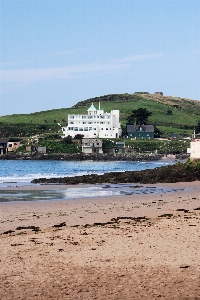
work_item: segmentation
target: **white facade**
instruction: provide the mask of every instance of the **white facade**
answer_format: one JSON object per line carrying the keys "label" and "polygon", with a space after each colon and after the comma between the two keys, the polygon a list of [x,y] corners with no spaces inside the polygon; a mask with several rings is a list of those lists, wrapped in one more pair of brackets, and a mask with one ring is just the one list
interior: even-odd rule
{"label": "white facade", "polygon": [[119,122],[119,110],[113,110],[109,113],[105,113],[103,109],[101,109],[99,103],[99,109],[96,109],[92,102],[92,104],[88,110],[88,114],[82,115],[68,115],[68,126],[62,127],[62,131],[65,137],[69,135],[73,137],[78,134],[82,134],[86,138],[119,138],[122,133],[121,125]]}
{"label": "white facade", "polygon": [[200,139],[196,139],[192,141],[191,140],[190,147],[190,158],[193,159],[200,159]]}

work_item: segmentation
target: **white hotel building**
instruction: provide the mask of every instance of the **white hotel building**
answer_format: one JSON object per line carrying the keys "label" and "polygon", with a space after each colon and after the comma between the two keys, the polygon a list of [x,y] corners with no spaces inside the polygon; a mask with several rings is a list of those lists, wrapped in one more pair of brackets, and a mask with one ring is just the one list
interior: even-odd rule
{"label": "white hotel building", "polygon": [[88,114],[82,115],[68,115],[68,126],[62,127],[63,137],[70,135],[73,139],[75,135],[80,134],[84,135],[85,138],[117,138],[121,136],[122,132],[121,125],[119,122],[119,110],[113,110],[109,113],[105,113],[103,109],[100,108],[100,102],[99,105],[99,109],[96,109],[92,102],[92,104],[88,110]]}

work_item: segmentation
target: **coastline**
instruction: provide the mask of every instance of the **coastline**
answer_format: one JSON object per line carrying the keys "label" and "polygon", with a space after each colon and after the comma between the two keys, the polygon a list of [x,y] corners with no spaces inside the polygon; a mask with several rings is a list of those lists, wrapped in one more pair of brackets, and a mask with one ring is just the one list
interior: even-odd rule
{"label": "coastline", "polygon": [[[40,226],[46,228],[60,222],[65,222],[69,226],[91,224],[97,220],[100,222],[107,222],[111,219],[121,216],[127,216],[140,217],[138,216],[156,217],[161,213],[170,213],[184,206],[185,209],[193,210],[196,206],[200,205],[199,201],[200,195],[200,181],[191,182],[166,183],[151,185],[141,185],[140,188],[143,188],[144,193],[127,195],[111,195],[107,196],[82,198],[78,197],[71,199],[53,199],[41,201],[40,200],[30,201],[22,201],[0,202],[1,222],[0,234],[7,230],[15,230],[15,227],[29,225]],[[34,190],[42,191],[55,190],[85,189],[93,187],[95,185],[78,184],[80,185],[35,185]],[[24,186],[20,187],[6,187],[0,189],[6,192],[12,191],[21,192],[30,190],[30,186]],[[157,186],[162,190],[157,193],[153,193]],[[146,193],[146,187],[152,189],[152,193]],[[185,200],[180,200],[185,196]],[[112,208],[107,209],[110,205]],[[166,192],[168,190],[171,192]]]}
{"label": "coastline", "polygon": [[188,154],[184,153],[176,154],[167,154],[169,155],[161,154],[148,153],[140,154],[136,153],[116,154],[111,153],[95,154],[75,153],[77,154],[62,153],[42,154],[36,153],[30,154],[32,153],[26,153],[24,154],[5,154],[0,156],[0,160],[52,160],[75,161],[85,161],[89,160],[98,161],[156,161],[164,159],[164,160],[168,159],[169,160],[184,160],[188,158]]}

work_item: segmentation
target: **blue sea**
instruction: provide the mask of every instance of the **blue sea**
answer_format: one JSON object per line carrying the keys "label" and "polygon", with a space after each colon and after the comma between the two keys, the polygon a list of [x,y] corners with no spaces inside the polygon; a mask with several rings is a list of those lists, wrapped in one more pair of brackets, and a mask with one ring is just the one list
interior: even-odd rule
{"label": "blue sea", "polygon": [[[18,160],[0,160],[0,202],[27,201],[33,201],[62,200],[75,199],[79,198],[108,196],[147,193],[170,192],[162,188],[142,187],[137,187],[135,188],[133,184],[120,184],[116,185],[112,184],[108,185],[98,185],[86,188],[78,187],[70,188],[58,189],[38,190],[36,185],[31,183],[32,179],[39,178],[64,177],[91,174],[103,174],[108,172],[131,171],[137,171],[156,168],[169,165],[176,163],[175,161],[153,161],[149,162],[121,161],[98,162],[94,161],[56,161]],[[5,190],[6,187],[12,187],[12,191]],[[26,187],[26,189],[20,190],[21,187]]]}
{"label": "blue sea", "polygon": [[176,161],[156,161],[146,162],[124,161],[108,161],[104,162],[88,161],[59,161],[55,160],[51,161],[31,160],[30,161],[24,160],[0,160],[0,187],[4,186],[21,185],[29,185],[33,179],[42,178],[60,177],[75,176],[91,174],[103,174],[108,172],[131,171],[138,171],[147,169],[151,169],[172,164]]}

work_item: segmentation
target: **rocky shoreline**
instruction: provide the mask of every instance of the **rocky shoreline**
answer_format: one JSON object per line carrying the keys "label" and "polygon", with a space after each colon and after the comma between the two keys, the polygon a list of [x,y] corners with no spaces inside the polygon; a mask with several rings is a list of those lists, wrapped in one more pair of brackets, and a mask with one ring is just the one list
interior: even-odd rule
{"label": "rocky shoreline", "polygon": [[[162,154],[128,154],[130,153],[124,154],[86,154],[82,153],[74,154],[63,153],[45,154],[39,154],[37,153],[29,154],[25,153],[27,154],[10,154],[0,155],[0,160],[56,160],[77,161],[83,161],[87,160],[98,161],[156,161],[162,159],[164,155]],[[187,154],[181,153],[183,154],[179,154],[172,156],[176,159],[184,159],[189,158]]]}
{"label": "rocky shoreline", "polygon": [[92,174],[90,175],[77,176],[73,177],[53,178],[48,179],[44,178],[34,179],[31,183],[50,184],[67,184],[65,185],[74,184],[86,184],[109,183],[115,184],[120,183],[141,183],[145,184],[166,183],[185,182],[200,181],[200,168],[198,165],[194,165],[189,163],[181,164],[183,163],[177,163],[177,164],[153,169],[149,170],[136,171],[116,172],[112,172],[101,175]]}
{"label": "rocky shoreline", "polygon": [[60,154],[55,153],[53,154],[37,154],[33,153],[35,154],[8,154],[1,156],[0,155],[0,159],[9,160],[56,160],[77,161],[83,161],[87,160],[100,161],[123,161],[121,160],[130,161],[137,161],[141,160],[148,161],[152,161],[161,159],[162,155],[155,155],[143,154],[139,155],[133,154],[135,155],[129,154],[122,154],[124,155],[119,154],[115,155],[111,154],[86,154],[82,153],[74,154],[64,154],[66,153]]}

